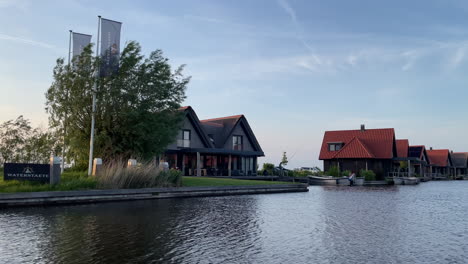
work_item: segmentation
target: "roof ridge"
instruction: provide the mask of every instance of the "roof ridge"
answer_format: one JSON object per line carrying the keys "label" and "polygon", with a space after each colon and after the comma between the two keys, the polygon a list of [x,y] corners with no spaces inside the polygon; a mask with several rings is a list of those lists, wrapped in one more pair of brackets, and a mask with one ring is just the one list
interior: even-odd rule
{"label": "roof ridge", "polygon": [[236,118],[240,118],[244,115],[231,115],[233,116],[228,116],[215,118],[200,120],[200,122],[206,122],[220,120],[227,119]]}

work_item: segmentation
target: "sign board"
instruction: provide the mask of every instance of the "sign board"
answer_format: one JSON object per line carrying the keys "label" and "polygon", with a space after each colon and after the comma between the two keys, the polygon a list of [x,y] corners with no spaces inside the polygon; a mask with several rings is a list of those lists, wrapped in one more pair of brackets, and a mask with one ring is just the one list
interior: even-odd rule
{"label": "sign board", "polygon": [[22,181],[26,180],[30,181],[49,182],[50,180],[50,165],[46,164],[38,164],[16,163],[4,163],[4,180],[18,180]]}

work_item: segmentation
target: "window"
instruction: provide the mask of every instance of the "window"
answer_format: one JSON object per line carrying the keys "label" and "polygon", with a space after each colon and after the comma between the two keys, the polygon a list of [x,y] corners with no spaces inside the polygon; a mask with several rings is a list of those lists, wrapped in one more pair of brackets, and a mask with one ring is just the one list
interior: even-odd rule
{"label": "window", "polygon": [[177,143],[178,147],[183,147],[187,148],[190,147],[191,133],[191,131],[189,130],[185,130],[185,129],[180,131],[180,135]]}
{"label": "window", "polygon": [[331,151],[338,151],[342,148],[343,144],[342,142],[337,142],[339,143],[328,143],[328,150]]}
{"label": "window", "polygon": [[233,138],[233,150],[242,150],[242,138],[243,140],[242,136],[234,135]]}

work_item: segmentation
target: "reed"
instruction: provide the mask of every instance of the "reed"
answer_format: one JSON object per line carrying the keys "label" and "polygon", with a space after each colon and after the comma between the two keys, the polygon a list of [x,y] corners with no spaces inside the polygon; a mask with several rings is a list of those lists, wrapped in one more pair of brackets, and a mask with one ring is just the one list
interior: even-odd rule
{"label": "reed", "polygon": [[97,187],[101,189],[114,189],[137,188],[166,187],[173,187],[180,186],[181,184],[182,175],[180,171],[171,170],[167,171],[164,171],[159,168],[154,161],[143,163],[136,166],[127,167],[125,162],[121,160],[114,160],[116,161],[107,162],[96,177],[97,183]]}

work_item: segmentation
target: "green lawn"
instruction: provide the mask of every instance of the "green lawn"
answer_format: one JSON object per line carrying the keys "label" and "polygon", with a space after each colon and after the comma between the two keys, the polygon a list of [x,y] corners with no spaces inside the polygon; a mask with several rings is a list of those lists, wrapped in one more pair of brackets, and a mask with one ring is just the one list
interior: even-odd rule
{"label": "green lawn", "polygon": [[3,181],[3,169],[0,173],[0,193],[28,192],[51,191],[62,191],[77,190],[96,189],[96,182],[92,177],[87,177],[86,172],[66,172],[62,175],[60,184],[53,186],[46,184],[42,184],[37,182],[21,181]]}
{"label": "green lawn", "polygon": [[[86,172],[65,172],[61,178],[60,184],[53,186],[36,182],[20,181],[3,181],[3,169],[0,172],[0,193],[28,192],[51,191],[85,190],[90,189],[96,189],[96,179],[87,176]],[[244,180],[201,177],[182,177],[182,187],[223,186],[247,186],[256,185],[279,184],[285,184],[285,182],[267,181]]]}
{"label": "green lawn", "polygon": [[214,186],[244,186],[257,185],[280,184],[290,184],[285,182],[269,181],[246,180],[220,178],[198,177],[183,177],[182,182],[182,187],[191,187]]}

